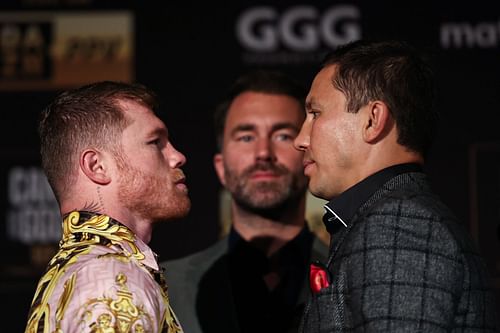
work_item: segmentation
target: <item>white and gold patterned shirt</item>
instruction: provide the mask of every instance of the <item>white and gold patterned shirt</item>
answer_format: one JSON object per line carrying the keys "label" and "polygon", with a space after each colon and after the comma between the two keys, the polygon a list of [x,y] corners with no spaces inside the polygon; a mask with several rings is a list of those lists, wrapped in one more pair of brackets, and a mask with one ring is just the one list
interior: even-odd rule
{"label": "white and gold patterned shirt", "polygon": [[39,282],[32,303],[25,332],[63,333],[84,332],[100,333],[123,332],[162,332],[175,333],[183,331],[169,303],[166,285],[152,250],[125,226],[105,215],[98,215],[94,213],[73,211],[63,219],[63,234],[58,253],[52,258],[44,275]]}

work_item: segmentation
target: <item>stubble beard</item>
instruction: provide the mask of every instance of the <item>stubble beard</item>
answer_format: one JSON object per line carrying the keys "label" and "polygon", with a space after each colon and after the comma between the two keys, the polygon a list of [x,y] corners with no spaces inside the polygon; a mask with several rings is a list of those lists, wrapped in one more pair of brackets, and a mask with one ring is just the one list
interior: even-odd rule
{"label": "stubble beard", "polygon": [[169,182],[173,181],[166,176],[151,176],[139,170],[124,164],[120,166],[121,176],[119,182],[119,199],[123,205],[131,211],[146,219],[156,222],[185,217],[190,209],[190,201],[188,196],[176,189],[174,185],[169,186]]}
{"label": "stubble beard", "polygon": [[[246,169],[239,175],[226,165],[225,168],[226,188],[231,194],[233,199],[237,205],[246,210],[258,214],[265,214],[278,212],[292,205],[297,205],[304,195],[307,187],[307,178],[301,173],[294,173],[282,165],[265,162],[266,163],[258,163]],[[250,178],[253,172],[258,171],[271,171],[280,176],[275,180],[251,181]]]}

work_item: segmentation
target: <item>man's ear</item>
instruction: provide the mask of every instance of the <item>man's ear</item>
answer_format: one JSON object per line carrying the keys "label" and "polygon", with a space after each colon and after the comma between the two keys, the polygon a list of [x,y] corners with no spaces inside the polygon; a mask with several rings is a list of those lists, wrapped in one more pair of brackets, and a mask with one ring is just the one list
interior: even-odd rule
{"label": "man's ear", "polygon": [[104,155],[100,151],[93,149],[86,149],[80,156],[80,162],[79,160],[80,167],[83,172],[89,179],[97,184],[102,185],[106,185],[110,183],[111,179],[109,173],[109,169]]}
{"label": "man's ear", "polygon": [[363,130],[363,137],[366,142],[370,143],[374,143],[380,140],[391,130],[393,123],[392,117],[389,110],[388,106],[384,102],[380,101],[371,101],[365,108],[366,115]]}
{"label": "man's ear", "polygon": [[222,153],[218,153],[214,155],[213,161],[215,170],[222,185],[224,186],[226,185],[225,178],[225,172],[224,159]]}

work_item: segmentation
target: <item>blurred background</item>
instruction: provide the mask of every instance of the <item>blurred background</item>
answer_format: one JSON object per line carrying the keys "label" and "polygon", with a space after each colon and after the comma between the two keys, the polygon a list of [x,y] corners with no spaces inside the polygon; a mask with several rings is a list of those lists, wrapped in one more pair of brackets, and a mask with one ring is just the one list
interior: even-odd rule
{"label": "blurred background", "polygon": [[[224,229],[220,221],[225,221],[227,196],[222,193],[212,166],[215,143],[212,126],[212,111],[230,84],[240,73],[255,68],[281,69],[301,80],[308,88],[326,51],[349,41],[364,38],[387,38],[407,40],[430,55],[439,83],[439,104],[442,114],[437,140],[428,159],[426,167],[436,190],[470,231],[486,260],[498,291],[500,287],[500,133],[498,126],[500,103],[500,3],[496,1],[429,2],[377,1],[245,1],[222,3],[207,1],[194,4],[162,1],[50,0],[2,0],[0,8],[0,246],[2,257],[0,264],[0,296],[4,301],[2,332],[23,332],[29,306],[38,280],[57,246],[60,235],[60,218],[52,193],[40,168],[36,124],[39,111],[63,90],[98,80],[115,80],[143,83],[158,93],[161,101],[161,116],[169,129],[174,145],[188,157],[185,171],[192,201],[192,210],[185,219],[157,225],[150,245],[162,260],[180,257],[205,248],[215,242]],[[309,205],[310,220],[321,218],[321,203]]]}

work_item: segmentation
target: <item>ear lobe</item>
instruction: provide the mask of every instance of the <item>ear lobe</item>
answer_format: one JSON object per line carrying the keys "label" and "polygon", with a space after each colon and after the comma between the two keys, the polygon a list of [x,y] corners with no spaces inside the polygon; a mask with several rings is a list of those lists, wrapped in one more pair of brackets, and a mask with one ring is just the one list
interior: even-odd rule
{"label": "ear lobe", "polygon": [[370,143],[374,143],[382,139],[389,130],[392,123],[390,113],[388,108],[386,104],[380,101],[375,101],[369,103],[366,107],[368,108],[366,121],[363,130],[363,137],[366,142]]}
{"label": "ear lobe", "polygon": [[83,173],[92,181],[100,185],[106,185],[110,183],[111,179],[108,174],[105,161],[103,156],[101,152],[92,149],[88,149],[83,152],[80,157],[80,167]]}
{"label": "ear lobe", "polygon": [[216,153],[218,154],[215,154],[213,159],[214,167],[220,181],[224,186],[226,185],[225,178],[225,170],[224,161],[223,157],[221,153]]}

